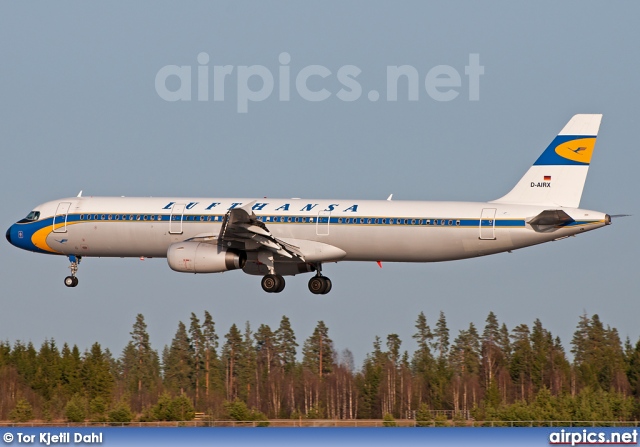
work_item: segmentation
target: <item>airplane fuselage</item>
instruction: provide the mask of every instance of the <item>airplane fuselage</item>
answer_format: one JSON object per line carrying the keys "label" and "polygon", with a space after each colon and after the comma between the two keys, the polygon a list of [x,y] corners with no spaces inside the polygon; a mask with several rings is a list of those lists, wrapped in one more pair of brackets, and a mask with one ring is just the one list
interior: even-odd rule
{"label": "airplane fuselage", "polygon": [[[563,209],[574,221],[568,224],[536,231],[528,222],[549,206],[509,205],[487,202],[469,202],[276,199],[260,199],[251,207],[258,220],[266,224],[274,236],[285,241],[313,241],[341,249],[334,256],[320,261],[360,261],[433,262],[470,258],[512,250],[574,235],[601,227],[609,222],[605,213],[580,209]],[[37,221],[19,221],[6,232],[12,244],[24,249],[42,253],[95,257],[166,257],[170,245],[187,239],[214,237],[220,233],[224,217],[228,210],[246,205],[256,199],[166,198],[73,197],[49,202],[34,208],[40,214]]]}

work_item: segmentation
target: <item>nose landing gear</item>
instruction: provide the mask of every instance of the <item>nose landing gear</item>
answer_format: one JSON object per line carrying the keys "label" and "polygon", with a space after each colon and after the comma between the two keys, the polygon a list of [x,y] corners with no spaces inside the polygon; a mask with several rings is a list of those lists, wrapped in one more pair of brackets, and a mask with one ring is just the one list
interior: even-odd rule
{"label": "nose landing gear", "polygon": [[70,276],[65,277],[64,282],[65,286],[70,287],[76,287],[78,284],[78,278],[75,276],[78,270],[78,266],[81,260],[81,256],[70,255],[69,260],[71,263],[70,267],[71,272]]}

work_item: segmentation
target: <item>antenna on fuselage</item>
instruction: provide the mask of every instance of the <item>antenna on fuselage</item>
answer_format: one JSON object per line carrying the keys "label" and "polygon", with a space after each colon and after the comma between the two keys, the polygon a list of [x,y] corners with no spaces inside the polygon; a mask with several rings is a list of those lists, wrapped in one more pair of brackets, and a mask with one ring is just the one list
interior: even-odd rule
{"label": "antenna on fuselage", "polygon": [[77,196],[78,197],[82,197],[82,192],[83,192],[81,189]]}

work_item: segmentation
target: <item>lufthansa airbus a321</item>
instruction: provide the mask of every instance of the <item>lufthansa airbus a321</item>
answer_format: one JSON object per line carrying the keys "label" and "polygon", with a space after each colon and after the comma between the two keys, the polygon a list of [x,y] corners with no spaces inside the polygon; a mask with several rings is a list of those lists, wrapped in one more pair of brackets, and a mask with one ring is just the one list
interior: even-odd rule
{"label": "lufthansa airbus a321", "polygon": [[348,261],[399,262],[436,262],[478,257],[517,249],[572,236],[609,225],[612,218],[605,213],[578,208],[602,117],[598,114],[579,114],[571,119],[511,191],[499,199],[487,202],[402,201],[384,200],[334,200],[227,198],[188,198],[75,197],[51,201],[35,207],[27,216],[10,227],[6,233],[7,240],[16,247],[33,252],[67,256],[72,274],[64,279],[66,287],[78,286],[78,265],[84,257],[166,257],[171,270],[189,273],[216,273],[239,269],[249,274],[262,276],[261,286],[266,292],[279,293],[285,288],[285,276],[316,272],[307,283],[312,294],[327,294],[333,285],[322,273],[322,263]]}

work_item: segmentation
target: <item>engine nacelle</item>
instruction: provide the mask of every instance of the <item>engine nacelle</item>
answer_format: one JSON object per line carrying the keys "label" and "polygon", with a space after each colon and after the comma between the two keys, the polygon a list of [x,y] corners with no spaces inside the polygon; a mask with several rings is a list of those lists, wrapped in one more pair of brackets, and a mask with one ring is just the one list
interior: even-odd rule
{"label": "engine nacelle", "polygon": [[172,244],[167,251],[167,260],[170,267],[173,271],[192,273],[216,273],[243,268],[246,261],[246,253],[229,251],[213,244],[198,242],[187,242],[178,243]]}

